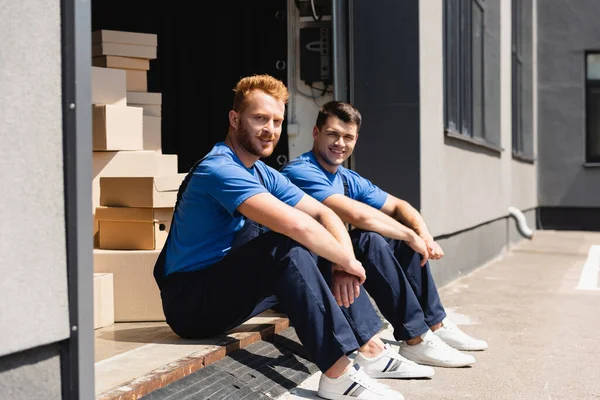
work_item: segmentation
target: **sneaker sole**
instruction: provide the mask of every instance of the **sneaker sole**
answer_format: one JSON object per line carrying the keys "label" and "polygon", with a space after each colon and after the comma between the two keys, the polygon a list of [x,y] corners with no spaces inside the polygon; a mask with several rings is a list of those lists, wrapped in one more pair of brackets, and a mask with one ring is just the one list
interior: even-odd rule
{"label": "sneaker sole", "polygon": [[336,400],[351,399],[352,397],[329,392],[318,390],[317,395],[321,398],[331,400]]}
{"label": "sneaker sole", "polygon": [[394,371],[392,372],[388,372],[368,373],[369,377],[377,379],[382,378],[382,379],[389,378],[411,379],[412,378],[430,378],[435,375],[435,371],[425,373],[424,371],[420,373],[415,371]]}
{"label": "sneaker sole", "polygon": [[445,363],[443,364],[439,363],[429,362],[422,360],[418,360],[420,361],[414,361],[419,363],[419,364],[431,366],[436,367],[453,368],[457,368],[471,366],[476,362],[462,363],[457,363],[459,362],[453,363]]}
{"label": "sneaker sole", "polygon": [[[338,394],[319,390],[316,394],[321,398],[331,400],[339,400],[352,399],[356,400],[356,397]],[[397,397],[397,400],[404,400],[404,397]]]}
{"label": "sneaker sole", "polygon": [[436,367],[454,368],[465,367],[473,365],[476,361],[468,362],[447,362],[443,363],[439,362],[435,362],[426,360],[418,359],[411,357],[411,354],[403,353],[401,355],[406,358],[417,363],[422,365],[426,365]]}
{"label": "sneaker sole", "polygon": [[450,346],[460,351],[482,351],[487,350],[488,347],[479,347],[461,346],[457,347],[453,346]]}

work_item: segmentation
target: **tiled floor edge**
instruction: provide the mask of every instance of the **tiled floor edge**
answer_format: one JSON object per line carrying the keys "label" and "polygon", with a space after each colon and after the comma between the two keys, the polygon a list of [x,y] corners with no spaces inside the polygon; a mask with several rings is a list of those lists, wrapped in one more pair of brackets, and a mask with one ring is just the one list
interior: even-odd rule
{"label": "tiled floor edge", "polygon": [[196,356],[192,354],[175,361],[167,364],[150,372],[97,395],[95,400],[132,400],[137,399],[169,384],[221,359],[232,352],[245,347],[258,341],[268,339],[275,334],[280,332],[290,327],[288,318],[283,317],[277,319],[271,323],[267,323],[257,331],[251,332],[246,336],[232,341],[219,347],[213,351]]}

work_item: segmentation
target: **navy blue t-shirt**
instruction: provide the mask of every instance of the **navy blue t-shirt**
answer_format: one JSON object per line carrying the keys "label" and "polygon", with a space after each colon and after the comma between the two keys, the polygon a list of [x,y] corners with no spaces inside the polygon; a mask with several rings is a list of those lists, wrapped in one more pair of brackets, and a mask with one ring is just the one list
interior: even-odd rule
{"label": "navy blue t-shirt", "polygon": [[337,172],[333,174],[327,171],[320,165],[311,150],[289,162],[280,172],[302,190],[316,199],[321,202],[333,194],[344,194],[344,183],[342,177],[344,177],[348,185],[348,197],[367,204],[377,209],[381,209],[386,202],[388,194],[375,185],[370,181],[357,173],[342,166],[338,167]]}
{"label": "navy blue t-shirt", "polygon": [[[248,170],[228,146],[221,142],[216,144],[203,161],[194,172],[176,210],[167,243],[165,269],[165,275],[177,272],[200,270],[221,260],[229,252],[236,234],[244,226],[245,218],[236,210],[244,201],[259,193],[269,192],[280,200],[291,206],[295,206],[305,194],[277,171],[258,160],[253,167]],[[258,172],[262,178],[264,185],[259,181]]]}

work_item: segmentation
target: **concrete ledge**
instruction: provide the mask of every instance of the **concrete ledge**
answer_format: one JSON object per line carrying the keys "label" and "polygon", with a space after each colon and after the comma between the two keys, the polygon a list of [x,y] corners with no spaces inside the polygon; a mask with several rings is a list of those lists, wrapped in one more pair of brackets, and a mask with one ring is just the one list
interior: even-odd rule
{"label": "concrete ledge", "polygon": [[[274,335],[290,327],[288,318],[279,314],[272,317],[258,316],[250,320],[225,334],[209,340],[196,341],[180,339],[164,341],[160,343],[152,343],[105,360],[96,363],[96,386],[102,392],[96,395],[96,400],[122,400],[137,399],[182,378],[223,358],[234,351],[241,349],[261,340],[269,339]],[[150,370],[121,382],[107,390],[103,390],[102,386],[110,385],[111,381],[120,380],[118,375],[125,376],[129,372],[128,363],[136,363],[137,368],[147,364]],[[158,367],[152,366],[158,364],[162,364]]]}

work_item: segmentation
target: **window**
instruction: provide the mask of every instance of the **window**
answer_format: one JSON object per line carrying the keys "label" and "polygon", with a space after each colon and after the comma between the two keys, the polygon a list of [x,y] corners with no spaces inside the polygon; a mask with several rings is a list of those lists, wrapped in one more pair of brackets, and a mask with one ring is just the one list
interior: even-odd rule
{"label": "window", "polygon": [[600,163],[600,52],[586,53],[586,162],[591,163]]}
{"label": "window", "polygon": [[445,84],[445,125],[447,131],[485,140],[484,84],[484,0],[445,0],[444,62]]}
{"label": "window", "polygon": [[531,0],[512,0],[512,142],[513,156],[529,158],[533,158],[533,142],[532,107],[533,98],[532,91],[531,31]]}

